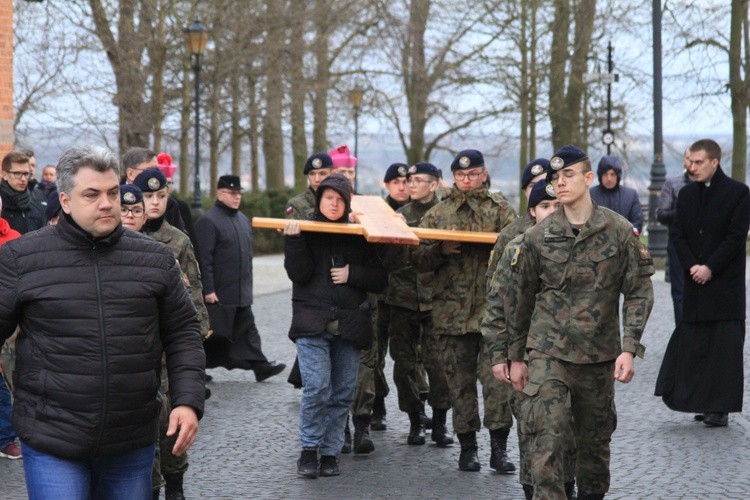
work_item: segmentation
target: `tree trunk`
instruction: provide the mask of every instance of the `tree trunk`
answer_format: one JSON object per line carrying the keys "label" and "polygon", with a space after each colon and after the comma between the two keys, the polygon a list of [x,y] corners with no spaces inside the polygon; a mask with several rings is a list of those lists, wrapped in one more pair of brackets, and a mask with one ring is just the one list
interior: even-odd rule
{"label": "tree trunk", "polygon": [[303,69],[303,59],[305,51],[304,32],[304,27],[307,17],[306,7],[307,0],[293,0],[291,4],[290,16],[291,24],[291,33],[288,48],[289,58],[290,102],[291,140],[294,170],[294,186],[297,191],[305,190],[306,184],[306,178],[303,172],[305,162],[308,156],[307,149],[305,127],[305,105],[306,85]]}
{"label": "tree trunk", "polygon": [[328,121],[327,100],[330,82],[329,37],[329,30],[328,15],[329,9],[327,0],[316,0],[313,12],[316,36],[314,44],[314,52],[316,67],[315,80],[312,84],[313,94],[312,104],[313,110],[313,151],[320,152],[327,151],[329,146],[327,139],[327,127]]}
{"label": "tree trunk", "polygon": [[402,56],[402,70],[408,107],[410,128],[409,137],[409,145],[406,149],[407,163],[411,165],[425,160],[425,133],[428,99],[432,87],[429,82],[425,56],[425,35],[430,8],[430,0],[410,0],[410,13],[406,46]]}
{"label": "tree trunk", "polygon": [[[731,169],[731,174],[734,179],[744,183],[746,179],[747,145],[747,123],[748,103],[747,66],[748,62],[747,57],[743,58],[743,31],[747,40],[747,24],[748,5],[747,0],[733,0],[731,6],[729,61],[729,69],[732,119],[733,123],[733,153]],[[745,54],[749,50],[746,41]],[[742,75],[743,69],[745,70],[745,81]]]}
{"label": "tree trunk", "polygon": [[280,189],[284,187],[284,158],[282,124],[283,96],[284,96],[283,79],[280,62],[284,56],[283,52],[285,46],[282,3],[275,0],[267,0],[266,4],[267,28],[265,43],[266,62],[265,67],[266,78],[265,95],[266,107],[263,122],[263,152],[265,163],[267,189]]}
{"label": "tree trunk", "polygon": [[521,180],[526,164],[530,161],[529,154],[529,95],[531,83],[530,84],[529,53],[531,49],[528,43],[527,30],[530,22],[527,2],[521,1],[520,28],[521,30],[519,43],[521,52],[520,71],[519,99],[520,117],[520,126],[519,177],[519,214],[524,214],[527,208],[527,200],[522,188],[520,190]]}

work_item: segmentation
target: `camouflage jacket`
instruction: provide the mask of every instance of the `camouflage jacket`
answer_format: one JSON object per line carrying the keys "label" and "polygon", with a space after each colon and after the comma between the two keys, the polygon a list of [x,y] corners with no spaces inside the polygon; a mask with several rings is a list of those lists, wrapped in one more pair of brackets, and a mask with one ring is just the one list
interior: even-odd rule
{"label": "camouflage jacket", "polygon": [[[624,350],[643,358],[645,349],[640,340],[654,301],[650,276],[654,273],[653,260],[633,232],[632,224],[611,210],[595,206],[591,217],[576,236],[561,209],[527,231],[511,263],[513,285],[518,293],[507,319],[509,341],[508,356],[510,360],[523,360],[527,350],[534,349],[561,360],[579,364],[597,363],[613,360]],[[622,308],[624,331],[620,339],[619,298],[621,293],[625,296]]]}
{"label": "camouflage jacket", "polygon": [[[432,309],[432,300],[433,272],[418,272],[413,264],[407,263],[405,267],[392,271],[389,275],[389,284],[385,300],[386,303],[414,311],[427,311]],[[439,202],[436,196],[431,201],[426,203],[410,202],[397,211],[405,217],[407,225],[411,227],[417,227],[427,212]],[[388,247],[387,251],[400,251],[407,252],[411,249],[404,245]]]}
{"label": "camouflage jacket", "polygon": [[293,197],[288,201],[285,213],[287,219],[304,220],[312,220],[315,209],[315,193],[309,186],[305,191]]}
{"label": "camouflage jacket", "polygon": [[[498,249],[497,243],[493,251],[501,254],[497,260],[495,272],[491,274],[487,286],[487,303],[484,316],[480,327],[483,338],[488,350],[491,365],[499,364],[507,360],[508,338],[506,323],[506,319],[509,313],[509,309],[515,302],[515,296],[517,292],[512,285],[512,279],[510,265],[516,249],[523,240],[523,231]],[[507,240],[504,236],[510,234],[512,229],[518,229],[519,225],[517,222],[524,219],[517,219],[516,223],[506,227],[499,236],[498,241]]]}
{"label": "camouflage jacket", "polygon": [[[488,244],[462,243],[460,247],[461,253],[446,256],[441,253],[441,240],[425,240],[412,252],[411,260],[422,271],[434,271],[433,304],[433,326],[435,335],[461,335],[473,332],[479,332],[486,302],[486,271],[491,248]],[[499,232],[516,218],[515,212],[501,193],[489,193],[487,185],[467,192],[461,191],[454,185],[451,195],[430,209],[421,222],[419,227],[490,232]]]}
{"label": "camouflage jacket", "polygon": [[150,233],[144,233],[157,241],[163,243],[172,249],[175,257],[179,264],[183,274],[183,280],[198,314],[200,325],[201,336],[205,340],[210,334],[209,318],[204,301],[200,270],[191,242],[187,235],[164,220],[159,229]]}
{"label": "camouflage jacket", "polygon": [[490,256],[486,275],[487,283],[487,288],[489,289],[491,279],[497,268],[500,259],[507,244],[519,235],[535,224],[535,220],[527,210],[525,215],[516,219],[513,223],[505,227],[499,234]]}

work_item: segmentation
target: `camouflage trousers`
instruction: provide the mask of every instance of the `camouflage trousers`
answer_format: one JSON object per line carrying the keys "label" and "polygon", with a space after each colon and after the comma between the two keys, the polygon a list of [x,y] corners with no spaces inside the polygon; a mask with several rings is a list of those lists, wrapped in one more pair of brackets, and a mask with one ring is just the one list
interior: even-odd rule
{"label": "camouflage trousers", "polygon": [[389,393],[389,386],[384,371],[385,367],[385,363],[389,345],[389,338],[391,315],[391,306],[380,299],[377,303],[377,307],[375,323],[374,334],[377,338],[378,350],[378,357],[374,375],[375,379],[375,397],[380,397],[385,398]]}
{"label": "camouflage trousers", "polygon": [[477,390],[477,379],[481,380],[484,403],[484,426],[491,430],[511,428],[513,420],[508,398],[512,387],[495,379],[492,373],[488,354],[481,333],[473,332],[461,335],[442,335],[445,347],[442,359],[445,369],[453,411],[453,421],[454,431],[458,434],[481,430]]}
{"label": "camouflage trousers", "polygon": [[391,306],[390,339],[390,355],[394,362],[393,378],[398,394],[399,410],[408,413],[418,412],[424,407],[420,396],[424,393],[424,370],[429,378],[428,401],[433,408],[442,409],[450,408],[449,390],[443,365],[439,359],[440,350],[437,345],[437,337],[432,334],[432,322],[431,311],[414,311],[396,306]]}
{"label": "camouflage trousers", "polygon": [[152,488],[155,490],[161,487],[165,484],[164,475],[183,473],[188,469],[188,454],[184,453],[178,456],[173,455],[171,451],[175,444],[177,437],[177,433],[170,437],[165,436],[168,428],[169,416],[172,409],[170,399],[168,393],[162,393],[162,405],[159,418],[159,438],[157,443],[153,466],[152,479]]}
{"label": "camouflage trousers", "polygon": [[[522,423],[523,419],[522,412],[523,405],[528,396],[523,393],[512,390],[509,395],[509,402],[514,416],[519,424],[517,427],[519,451],[519,482],[523,485],[532,485],[533,481],[531,469],[531,440],[529,435],[522,432]],[[564,463],[564,480],[566,483],[575,479],[576,451],[575,440],[573,439],[572,422],[572,413],[570,409],[570,402],[568,397],[566,404],[570,426],[569,432],[570,440],[568,444],[568,451]]]}
{"label": "camouflage trousers", "polygon": [[616,428],[617,420],[614,397],[614,361],[592,364],[574,364],[555,359],[537,351],[531,351],[529,358],[529,383],[523,392],[527,397],[522,401],[519,425],[530,441],[531,463],[535,499],[564,498],[564,483],[566,479],[566,455],[573,440],[577,446],[576,475],[579,492],[599,494],[608,492],[610,477],[609,469],[611,436]]}

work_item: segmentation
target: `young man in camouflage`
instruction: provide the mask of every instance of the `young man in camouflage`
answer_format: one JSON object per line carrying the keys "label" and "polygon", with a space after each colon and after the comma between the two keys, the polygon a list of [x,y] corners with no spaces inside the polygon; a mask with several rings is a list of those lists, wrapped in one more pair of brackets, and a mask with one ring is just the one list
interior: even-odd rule
{"label": "young man in camouflage", "polygon": [[[481,327],[492,367],[493,374],[499,381],[510,384],[509,368],[507,359],[508,337],[506,325],[506,319],[515,303],[515,295],[519,292],[511,284],[512,280],[510,264],[522,240],[525,229],[518,232],[518,224],[512,224],[503,229],[498,238],[498,243],[507,242],[501,246],[501,255],[497,260],[496,271],[492,274],[488,287],[487,305]],[[544,180],[535,184],[528,195],[528,206],[527,217],[533,226],[558,210],[560,204],[556,197],[552,185],[546,182],[547,169],[542,174]],[[531,500],[534,492],[531,474],[530,441],[528,435],[522,433],[519,425],[518,430],[519,452],[519,479],[527,500]],[[571,439],[568,449],[570,450],[566,458],[565,487],[567,498],[572,498],[575,482],[575,442]],[[518,421],[522,419],[520,411],[524,393],[510,390],[509,400],[513,413]],[[546,159],[546,169],[550,167]],[[497,243],[494,252],[499,248]]]}
{"label": "young man in camouflage", "polygon": [[313,215],[315,208],[315,193],[322,180],[332,173],[333,163],[331,157],[326,153],[313,153],[306,161],[303,170],[304,175],[307,177],[309,186],[305,191],[293,197],[288,201],[286,211],[286,218],[290,219],[305,220],[312,220]]}
{"label": "young man in camouflage", "polygon": [[[549,177],[563,208],[528,230],[511,263],[513,285],[518,291],[515,304],[507,319],[509,339],[508,357],[511,361],[510,377],[514,388],[527,396],[522,405],[521,431],[530,436],[534,498],[565,498],[564,456],[569,444],[569,418],[565,400],[570,399],[575,439],[578,448],[577,465],[578,498],[603,498],[609,487],[610,440],[616,426],[614,399],[614,379],[627,384],[634,377],[634,356],[642,357],[644,352],[640,339],[653,304],[653,292],[650,277],[653,273],[653,260],[633,232],[632,224],[612,211],[596,206],[591,199],[588,189],[594,178],[589,158],[578,147],[568,145],[560,149],[550,161],[552,172]],[[620,294],[624,294],[623,311],[624,335],[620,337],[618,309]]]}
{"label": "young man in camouflage", "polygon": [[[421,397],[422,387],[424,383],[420,358],[429,377],[429,389],[428,400],[433,409],[433,415],[431,439],[440,447],[445,447],[453,443],[453,439],[446,429],[446,419],[450,401],[445,370],[438,356],[442,350],[437,343],[437,338],[432,331],[432,283],[434,278],[432,272],[419,272],[412,266],[408,265],[389,274],[389,282],[385,302],[390,308],[390,353],[394,362],[393,377],[398,393],[399,409],[409,415],[410,427],[407,444],[414,445],[425,445],[424,403]],[[439,176],[437,168],[429,163],[418,163],[408,169],[409,194],[412,201],[398,210],[410,227],[417,227],[427,212],[437,204],[436,190],[438,186]]]}
{"label": "young man in camouflage", "polygon": [[[435,274],[432,315],[434,332],[445,345],[443,358],[453,410],[453,425],[461,445],[459,469],[463,471],[477,471],[481,468],[477,454],[476,431],[481,428],[476,385],[478,376],[482,382],[485,409],[484,424],[490,431],[492,450],[490,466],[498,472],[510,472],[516,469],[506,455],[507,438],[512,424],[512,415],[508,403],[508,387],[493,377],[480,331],[480,324],[486,303],[486,271],[491,249],[490,245],[447,241],[424,241],[413,252],[411,260],[423,270],[432,270]],[[516,213],[501,193],[489,193],[488,175],[481,152],[472,149],[459,152],[450,166],[455,182],[449,196],[427,212],[420,226],[428,228],[491,232],[498,232],[516,219]]]}

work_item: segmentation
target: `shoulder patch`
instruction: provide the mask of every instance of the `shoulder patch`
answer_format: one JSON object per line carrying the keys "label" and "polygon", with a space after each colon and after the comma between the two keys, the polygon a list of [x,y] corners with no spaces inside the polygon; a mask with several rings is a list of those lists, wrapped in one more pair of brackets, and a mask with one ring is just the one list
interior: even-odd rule
{"label": "shoulder patch", "polygon": [[516,246],[514,250],[512,259],[510,264],[512,266],[510,267],[514,267],[518,264],[518,260],[520,255],[520,246]]}

